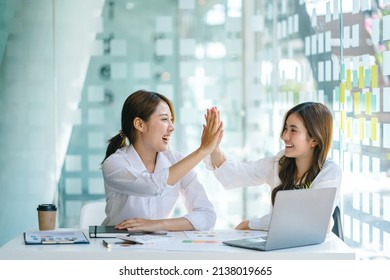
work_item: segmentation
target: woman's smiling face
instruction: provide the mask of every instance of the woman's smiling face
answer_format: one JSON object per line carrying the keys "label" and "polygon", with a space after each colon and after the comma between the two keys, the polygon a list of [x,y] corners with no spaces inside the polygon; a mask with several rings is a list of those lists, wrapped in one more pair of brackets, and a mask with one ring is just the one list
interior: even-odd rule
{"label": "woman's smiling face", "polygon": [[315,145],[315,140],[308,135],[308,132],[301,117],[297,113],[293,113],[287,118],[284,129],[282,135],[282,139],[285,144],[285,151],[284,153],[286,157],[294,158],[298,159],[312,157]]}
{"label": "woman's smiling face", "polygon": [[156,108],[156,109],[149,119],[145,124],[145,129],[138,140],[142,142],[144,146],[148,146],[149,150],[156,152],[160,152],[168,150],[170,138],[175,128],[172,121],[173,121],[172,113],[168,104],[163,101],[161,101]]}

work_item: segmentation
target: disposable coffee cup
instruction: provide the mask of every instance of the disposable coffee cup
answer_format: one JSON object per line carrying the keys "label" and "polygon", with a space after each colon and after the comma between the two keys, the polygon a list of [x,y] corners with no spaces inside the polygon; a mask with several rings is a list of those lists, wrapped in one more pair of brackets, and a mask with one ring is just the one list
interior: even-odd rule
{"label": "disposable coffee cup", "polygon": [[38,213],[38,216],[39,230],[52,230],[55,228],[56,222],[56,215],[57,209],[55,205],[53,204],[40,204],[37,209]]}

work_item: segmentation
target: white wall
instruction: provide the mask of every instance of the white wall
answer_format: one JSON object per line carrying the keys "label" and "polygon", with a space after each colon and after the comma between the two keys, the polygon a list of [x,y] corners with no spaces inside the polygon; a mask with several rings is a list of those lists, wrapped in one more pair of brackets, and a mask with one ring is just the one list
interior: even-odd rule
{"label": "white wall", "polygon": [[[0,190],[0,247],[10,239],[26,230],[37,228],[37,205],[41,203],[56,203],[57,186],[72,127],[79,120],[77,108],[93,41],[96,33],[101,29],[101,10],[104,1],[97,0],[83,1],[73,0],[69,1],[35,0],[33,1],[10,1],[5,5],[7,12],[2,14],[7,24],[2,33],[8,33],[4,55],[0,65]],[[84,21],[85,25],[74,24]]]}

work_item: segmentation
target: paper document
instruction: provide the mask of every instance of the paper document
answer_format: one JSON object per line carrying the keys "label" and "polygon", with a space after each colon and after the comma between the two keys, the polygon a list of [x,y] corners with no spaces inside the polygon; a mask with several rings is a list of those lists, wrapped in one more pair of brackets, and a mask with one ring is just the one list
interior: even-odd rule
{"label": "paper document", "polygon": [[71,244],[89,244],[89,241],[85,235],[82,231],[36,231],[32,232],[25,232],[24,235],[25,245],[38,245]]}
{"label": "paper document", "polygon": [[233,249],[228,246],[221,243],[226,240],[234,239],[251,238],[264,236],[268,233],[261,231],[245,230],[229,231],[231,230],[223,231],[212,231],[185,231],[186,238],[182,240],[176,240],[172,243],[168,250],[173,251],[197,251],[220,252],[224,252],[233,251]]}

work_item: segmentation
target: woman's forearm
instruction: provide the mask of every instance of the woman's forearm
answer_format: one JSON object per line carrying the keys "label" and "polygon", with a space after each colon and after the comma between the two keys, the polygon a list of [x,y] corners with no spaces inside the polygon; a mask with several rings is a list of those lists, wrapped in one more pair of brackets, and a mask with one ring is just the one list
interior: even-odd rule
{"label": "woman's forearm", "polygon": [[206,125],[203,126],[202,138],[201,139],[201,144],[199,148],[177,163],[170,167],[169,172],[167,183],[170,185],[174,185],[207,156],[213,152],[220,142],[223,134],[223,125],[220,119],[219,112],[215,107],[208,110],[206,117]]}
{"label": "woman's forearm", "polygon": [[162,230],[171,231],[180,231],[193,230],[195,229],[189,220],[185,219],[187,218],[179,217],[181,218],[175,218],[165,219],[161,220],[162,226]]}
{"label": "woman's forearm", "polygon": [[173,165],[169,168],[169,174],[167,182],[170,185],[174,185],[199,163],[208,155],[208,153],[200,148],[199,148],[189,155],[177,163]]}
{"label": "woman's forearm", "polygon": [[219,148],[217,148],[210,154],[211,162],[214,168],[218,168],[224,163],[226,159],[222,152]]}

